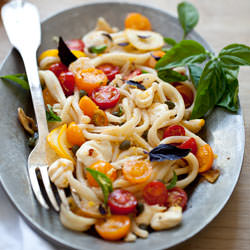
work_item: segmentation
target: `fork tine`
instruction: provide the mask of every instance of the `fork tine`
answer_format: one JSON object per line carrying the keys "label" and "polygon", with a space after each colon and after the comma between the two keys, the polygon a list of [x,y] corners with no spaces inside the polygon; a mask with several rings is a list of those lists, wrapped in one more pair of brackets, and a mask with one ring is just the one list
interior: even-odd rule
{"label": "fork tine", "polygon": [[54,193],[53,193],[49,178],[48,174],[47,167],[39,167],[39,168],[43,182],[47,195],[52,205],[57,212],[59,211],[59,207],[54,195]]}
{"label": "fork tine", "polygon": [[58,193],[60,198],[62,202],[65,206],[68,206],[68,201],[64,191],[64,189],[57,188]]}
{"label": "fork tine", "polygon": [[28,170],[29,172],[30,180],[33,191],[36,197],[39,202],[44,208],[49,209],[49,207],[44,199],[40,189],[39,183],[38,182],[36,173],[34,168],[29,168]]}

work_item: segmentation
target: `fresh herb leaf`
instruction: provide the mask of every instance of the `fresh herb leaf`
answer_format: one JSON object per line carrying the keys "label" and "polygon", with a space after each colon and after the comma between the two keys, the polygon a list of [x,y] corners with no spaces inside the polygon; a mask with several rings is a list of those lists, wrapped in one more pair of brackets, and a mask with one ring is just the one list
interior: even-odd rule
{"label": "fresh herb leaf", "polygon": [[107,47],[106,45],[101,45],[99,46],[91,46],[89,49],[90,53],[100,54],[101,53],[105,51]]}
{"label": "fresh herb leaf", "polygon": [[48,110],[46,110],[46,117],[48,122],[62,121],[61,120],[61,118],[55,114],[52,108],[52,106],[48,104],[47,106]]}
{"label": "fresh herb leaf", "polygon": [[28,80],[26,74],[12,74],[14,75],[10,75],[0,76],[1,79],[10,80],[18,84],[24,89],[29,90],[29,85]]}
{"label": "fresh herb leaf", "polygon": [[123,110],[122,106],[119,105],[118,110],[119,111],[115,111],[111,114],[116,116],[118,117],[121,117],[123,114]]}
{"label": "fresh herb leaf", "polygon": [[138,82],[132,80],[128,80],[127,82],[126,80],[126,84],[137,87],[137,88],[142,90],[146,90],[146,89],[143,85]]}
{"label": "fresh herb leaf", "polygon": [[112,182],[105,174],[98,171],[90,168],[86,168],[86,171],[88,171],[96,181],[98,183],[102,190],[104,197],[104,203],[107,204],[109,194],[113,191]]}
{"label": "fresh herb leaf", "polygon": [[203,116],[214,107],[224,94],[226,87],[226,79],[221,65],[219,61],[215,60],[214,61],[210,60],[206,65],[203,71],[198,85],[195,102],[193,110],[191,116],[190,120],[191,119],[201,118]]}
{"label": "fresh herb leaf", "polygon": [[208,55],[204,47],[199,43],[193,40],[183,40],[170,49],[168,51],[156,64],[156,68],[157,70],[170,69],[175,67],[184,66],[196,63],[201,63],[206,60]]}
{"label": "fresh herb leaf", "polygon": [[178,43],[173,39],[168,37],[164,37],[164,42],[169,45],[172,46],[176,45]]}
{"label": "fresh herb leaf", "polygon": [[171,83],[172,82],[177,82],[184,81],[188,79],[186,75],[183,75],[178,72],[171,69],[165,69],[167,70],[162,70],[158,71],[158,77],[164,81],[167,82]]}
{"label": "fresh herb leaf", "polygon": [[149,73],[149,72],[145,70],[141,70],[142,73],[144,74]]}
{"label": "fresh herb leaf", "polygon": [[200,66],[193,64],[189,65],[188,67],[191,80],[195,87],[197,89],[200,78],[203,70]]}
{"label": "fresh herb leaf", "polygon": [[237,66],[235,67],[223,67],[224,74],[226,79],[226,89],[223,96],[217,104],[217,106],[223,107],[233,112],[237,112],[239,108],[239,101],[238,97],[239,87],[238,79],[239,67]]}
{"label": "fresh herb leaf", "polygon": [[59,57],[62,63],[67,66],[76,60],[77,60],[77,58],[70,50],[62,38],[63,37],[59,37],[58,52]]}
{"label": "fresh herb leaf", "polygon": [[184,33],[183,38],[185,38],[188,33],[197,25],[199,18],[199,14],[197,10],[191,3],[185,2],[180,2],[182,3],[178,4],[178,15],[179,21],[183,29]]}
{"label": "fresh herb leaf", "polygon": [[224,65],[237,66],[250,65],[250,47],[247,46],[242,44],[231,44],[223,48],[219,54],[219,57],[221,61]]}
{"label": "fresh herb leaf", "polygon": [[190,151],[190,149],[182,149],[174,146],[170,144],[159,144],[158,146],[153,149],[148,153],[150,158],[151,163],[153,161],[161,162],[167,160],[175,160],[180,159],[186,156],[187,156]]}
{"label": "fresh herb leaf", "polygon": [[178,179],[175,171],[173,171],[173,177],[171,181],[167,187],[168,190],[171,189],[176,186],[176,184]]}

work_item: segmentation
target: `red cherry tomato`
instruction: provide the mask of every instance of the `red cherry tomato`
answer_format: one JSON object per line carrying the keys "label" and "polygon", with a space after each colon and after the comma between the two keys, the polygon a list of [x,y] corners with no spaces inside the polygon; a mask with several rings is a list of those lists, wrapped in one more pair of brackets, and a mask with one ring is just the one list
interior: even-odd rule
{"label": "red cherry tomato", "polygon": [[186,192],[181,188],[177,187],[171,188],[173,189],[168,190],[168,198],[167,203],[168,207],[175,206],[180,206],[184,209],[183,210],[186,208],[187,200],[188,200]]}
{"label": "red cherry tomato", "polygon": [[74,93],[75,81],[74,76],[72,72],[62,72],[59,76],[59,80],[64,92],[66,96],[69,96],[73,94]]}
{"label": "red cherry tomato", "polygon": [[118,89],[112,86],[101,86],[93,91],[91,96],[93,100],[100,108],[104,110],[110,108],[114,107],[117,103],[118,102],[120,97],[120,93]]}
{"label": "red cherry tomato", "polygon": [[109,195],[108,204],[110,208],[112,214],[120,214],[125,215],[123,214],[128,214],[134,211],[136,207],[137,203],[137,201],[134,195],[130,192],[125,190],[119,189],[118,189],[114,191]]}
{"label": "red cherry tomato", "polygon": [[196,154],[197,150],[197,144],[194,138],[191,138],[181,144],[179,147],[179,148],[186,149],[191,149],[191,152],[194,154]]}
{"label": "red cherry tomato", "polygon": [[85,46],[82,40],[75,39],[73,40],[68,40],[65,42],[66,44],[69,48],[71,50],[83,51]]}
{"label": "red cherry tomato", "polygon": [[185,108],[187,108],[191,106],[194,100],[194,96],[192,91],[188,86],[180,84],[181,85],[176,86],[177,91],[178,90],[182,97],[185,105]]}
{"label": "red cherry tomato", "polygon": [[144,187],[143,193],[143,197],[146,203],[150,205],[157,205],[155,204],[161,205],[163,206],[167,204],[168,196],[168,191],[166,187],[162,182],[158,181],[154,181],[149,183]]}
{"label": "red cherry tomato", "polygon": [[116,66],[108,63],[104,63],[106,64],[103,64],[97,67],[99,69],[103,71],[106,75],[109,81],[112,81],[115,77],[115,75],[120,73],[120,70],[119,66]]}
{"label": "red cherry tomato", "polygon": [[63,63],[59,62],[59,63],[52,64],[49,68],[49,70],[53,72],[58,78],[59,76],[62,72],[67,72],[68,70],[68,69]]}
{"label": "red cherry tomato", "polygon": [[174,125],[167,127],[164,132],[163,138],[169,137],[172,136],[185,136],[185,130],[182,126],[178,125]]}
{"label": "red cherry tomato", "polygon": [[142,75],[142,70],[140,69],[135,69],[135,70],[131,72],[126,76],[124,76],[124,80],[129,80],[135,77],[136,76],[140,75],[141,73]]}

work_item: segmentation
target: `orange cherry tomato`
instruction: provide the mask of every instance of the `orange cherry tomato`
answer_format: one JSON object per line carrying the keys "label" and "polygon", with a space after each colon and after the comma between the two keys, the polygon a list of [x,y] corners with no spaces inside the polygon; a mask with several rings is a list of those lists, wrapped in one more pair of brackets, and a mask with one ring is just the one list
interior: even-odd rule
{"label": "orange cherry tomato", "polygon": [[55,104],[56,102],[56,101],[52,96],[49,91],[48,88],[45,88],[43,91],[43,97],[45,105],[47,106],[47,104],[51,105],[51,106]]}
{"label": "orange cherry tomato", "polygon": [[164,52],[160,50],[156,51],[154,51],[152,52],[150,57],[146,62],[146,66],[153,68],[155,68],[155,66],[158,60],[165,55],[165,52]]}
{"label": "orange cherry tomato", "polygon": [[98,88],[98,87],[106,85],[108,80],[106,75],[102,70],[94,68],[87,68],[89,69],[84,69],[77,74],[76,73],[75,81],[76,85],[79,90],[85,90],[90,96],[94,89]]}
{"label": "orange cherry tomato", "polygon": [[124,164],[122,170],[124,177],[131,183],[135,184],[144,182],[148,180],[152,172],[152,167],[150,163],[146,161],[142,160],[139,160],[135,161],[129,161]]}
{"label": "orange cherry tomato", "polygon": [[[116,169],[109,163],[105,161],[99,160],[90,166],[90,168],[98,171],[107,175],[113,182],[117,177]],[[99,187],[99,185],[88,171],[86,174],[86,175],[88,182],[90,186]]]}
{"label": "orange cherry tomato", "polygon": [[190,107],[192,104],[194,100],[194,96],[192,91],[188,86],[181,84],[179,85],[177,85],[176,88],[182,96],[184,101],[185,107],[186,108]]}
{"label": "orange cherry tomato", "polygon": [[81,146],[85,141],[85,138],[82,131],[77,124],[74,123],[76,122],[71,122],[68,127],[66,131],[66,133],[67,139],[70,144],[75,145]]}
{"label": "orange cherry tomato", "polygon": [[197,152],[196,155],[197,158],[199,163],[199,173],[205,172],[205,171],[209,170],[212,166],[214,158],[214,155],[212,149],[209,144],[205,144],[205,145],[200,147]]}
{"label": "orange cherry tomato", "polygon": [[88,117],[92,118],[95,112],[99,109],[97,105],[87,96],[83,96],[80,100],[79,102],[79,106],[85,115],[90,116]]}
{"label": "orange cherry tomato", "polygon": [[130,229],[131,222],[129,217],[125,215],[112,215],[105,220],[100,220],[95,224],[95,228],[97,232],[103,239],[108,240],[113,240],[111,241],[119,240],[123,238],[129,233]]}
{"label": "orange cherry tomato", "polygon": [[108,119],[104,111],[100,109],[97,109],[94,113],[92,117],[92,118],[91,122],[96,126],[107,126],[109,122],[108,123]]}
{"label": "orange cherry tomato", "polygon": [[151,30],[151,24],[148,18],[139,13],[129,13],[125,19],[125,28],[135,29],[138,30]]}

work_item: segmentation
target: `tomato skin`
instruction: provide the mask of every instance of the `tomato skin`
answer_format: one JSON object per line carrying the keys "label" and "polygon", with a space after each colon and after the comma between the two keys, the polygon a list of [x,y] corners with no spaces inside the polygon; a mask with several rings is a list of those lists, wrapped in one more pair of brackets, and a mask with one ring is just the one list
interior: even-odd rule
{"label": "tomato skin", "polygon": [[49,68],[49,70],[53,72],[58,78],[59,76],[62,72],[68,72],[68,70],[67,66],[60,62],[58,63],[52,64]]}
{"label": "tomato skin", "polygon": [[115,75],[120,73],[120,69],[119,66],[115,66],[115,65],[108,63],[104,63],[106,64],[99,65],[97,68],[103,71],[106,75],[109,81],[112,81],[115,77]]}
{"label": "tomato skin", "polygon": [[167,206],[169,207],[174,206],[178,206],[182,207],[183,211],[186,207],[187,201],[188,200],[186,192],[181,188],[177,187],[171,188],[173,189],[168,190],[168,195]]}
{"label": "tomato skin", "polygon": [[42,94],[43,92],[43,97],[45,105],[47,106],[47,104],[51,105],[52,107],[56,102],[56,101],[52,96],[49,91],[47,87],[43,90]]}
{"label": "tomato skin", "polygon": [[185,130],[182,126],[178,125],[174,125],[167,127],[164,132],[163,137],[164,138],[172,136],[185,136]]}
{"label": "tomato skin", "polygon": [[112,86],[101,86],[93,91],[92,94],[92,99],[100,108],[104,110],[110,108],[114,107],[118,102],[120,97],[120,93],[118,89]]}
{"label": "tomato skin", "polygon": [[66,134],[68,142],[72,144],[72,145],[76,145],[80,146],[85,142],[85,138],[82,131],[77,124],[74,123],[76,122],[71,122],[68,127],[66,131]]}
{"label": "tomato skin", "polygon": [[131,213],[135,210],[137,203],[137,201],[134,195],[130,192],[125,190],[119,189],[115,190],[109,195],[108,201],[108,204],[110,208],[112,214],[127,214]]}
{"label": "tomato skin", "polygon": [[59,76],[59,81],[61,85],[66,96],[69,96],[73,94],[74,92],[75,82],[75,78],[73,73],[71,72],[62,72]]}
{"label": "tomato skin", "polygon": [[69,40],[65,41],[66,44],[70,50],[72,50],[83,51],[85,46],[82,40],[76,39],[72,39],[74,40]]}
{"label": "tomato skin", "polygon": [[157,204],[162,206],[166,206],[168,198],[168,191],[166,187],[162,182],[158,181],[154,181],[149,183],[144,187],[143,193],[143,197],[146,203],[150,205],[155,205]]}
{"label": "tomato skin", "polygon": [[182,96],[183,100],[184,100],[185,108],[187,108],[191,106],[194,100],[194,96],[192,91],[188,86],[181,84],[179,85],[177,85],[176,88]]}
{"label": "tomato skin", "polygon": [[179,146],[177,147],[184,149],[191,149],[191,152],[195,155],[197,151],[197,144],[194,138],[192,138],[188,139],[188,140],[184,142]]}
{"label": "tomato skin", "polygon": [[125,19],[125,28],[129,28],[139,30],[151,30],[151,24],[148,18],[139,13],[135,13],[135,12],[133,13],[129,13]]}
{"label": "tomato skin", "polygon": [[139,75],[142,74],[142,70],[140,69],[135,69],[135,70],[131,72],[126,76],[124,76],[124,80],[129,80],[134,78],[134,77]]}
{"label": "tomato skin", "polygon": [[128,216],[124,215],[112,215],[105,220],[100,220],[95,224],[95,228],[97,232],[103,239],[108,240],[113,240],[111,241],[119,240],[126,236],[129,232],[131,224],[130,218]]}
{"label": "tomato skin", "polygon": [[199,163],[199,173],[201,173],[205,172],[211,168],[213,163],[214,157],[212,149],[209,144],[206,144],[202,146],[198,149],[196,156]]}

